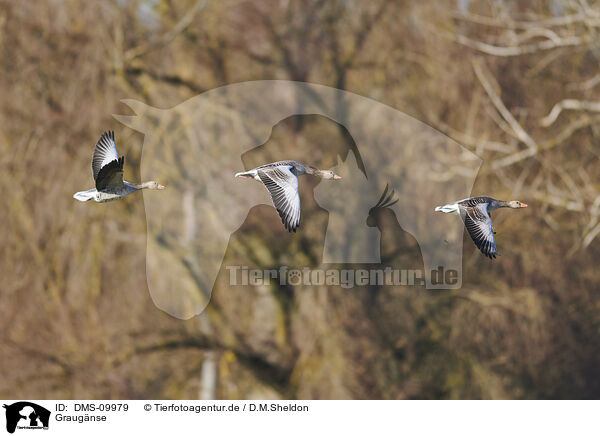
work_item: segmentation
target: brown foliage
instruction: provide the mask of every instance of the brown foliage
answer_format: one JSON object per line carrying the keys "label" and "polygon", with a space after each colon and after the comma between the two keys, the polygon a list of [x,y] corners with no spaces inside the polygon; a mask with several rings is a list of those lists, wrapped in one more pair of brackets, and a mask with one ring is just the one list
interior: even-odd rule
{"label": "brown foliage", "polygon": [[[437,398],[597,398],[599,394],[600,327],[597,258],[600,253],[600,189],[597,44],[600,4],[564,0],[551,9],[540,2],[463,1],[459,2],[227,1],[19,2],[0,0],[0,185],[4,206],[0,234],[1,396],[16,398]],[[206,313],[189,321],[176,320],[155,307],[148,293],[145,271],[146,223],[141,195],[106,204],[79,204],[70,195],[91,183],[89,168],[92,147],[103,130],[116,129],[130,179],[138,180],[142,137],[119,125],[110,114],[122,112],[121,98],[136,98],[156,107],[169,107],[206,90],[229,83],[260,79],[290,79],[324,84],[372,97],[433,125],[485,159],[473,192],[526,201],[530,207],[521,214],[499,213],[494,217],[502,256],[490,263],[468,241],[464,249],[463,289],[454,291],[392,288],[345,290],[340,288],[240,287],[228,290],[223,270]],[[270,207],[258,206],[229,245],[225,264],[248,259],[261,268],[283,259],[303,265],[318,263],[319,234],[271,234],[279,221]],[[286,129],[286,137],[308,142],[327,128],[309,120],[299,129]],[[308,202],[303,217],[317,229],[326,221],[317,204]],[[269,154],[245,155],[249,165],[261,164]],[[399,261],[387,246],[388,263]]]}

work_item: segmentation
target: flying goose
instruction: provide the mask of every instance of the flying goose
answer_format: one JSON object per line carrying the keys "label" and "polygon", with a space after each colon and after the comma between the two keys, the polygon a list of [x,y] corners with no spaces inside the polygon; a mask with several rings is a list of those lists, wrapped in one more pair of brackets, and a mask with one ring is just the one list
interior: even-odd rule
{"label": "flying goose", "polygon": [[496,257],[497,253],[492,222],[489,212],[499,208],[506,207],[515,209],[527,207],[527,204],[517,201],[501,201],[487,196],[469,197],[468,198],[442,206],[435,207],[435,211],[440,211],[446,213],[458,213],[462,218],[466,228],[475,244],[480,250],[485,255],[491,259]]}
{"label": "flying goose", "polygon": [[298,191],[298,176],[305,174],[311,174],[326,179],[342,179],[331,170],[320,170],[313,167],[307,166],[299,162],[289,160],[266,164],[245,172],[236,173],[234,177],[252,178],[263,183],[269,192],[275,207],[279,214],[286,229],[290,232],[295,232],[299,226],[300,218],[300,199]]}
{"label": "flying goose", "polygon": [[163,190],[164,186],[155,181],[150,181],[139,184],[134,184],[123,180],[123,172],[124,156],[119,157],[117,150],[113,132],[109,131],[103,133],[96,145],[93,153],[92,162],[92,170],[96,188],[85,191],[79,191],[72,196],[78,200],[84,202],[92,199],[97,202],[106,202],[122,198],[132,193],[142,189]]}

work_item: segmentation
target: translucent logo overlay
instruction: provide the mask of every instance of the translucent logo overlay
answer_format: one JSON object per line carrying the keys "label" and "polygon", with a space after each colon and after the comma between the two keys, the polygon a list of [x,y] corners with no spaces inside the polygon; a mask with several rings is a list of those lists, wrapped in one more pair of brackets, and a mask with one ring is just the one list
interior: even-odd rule
{"label": "translucent logo overlay", "polygon": [[[134,116],[114,115],[118,121],[144,134],[140,179],[160,180],[168,188],[160,192],[143,192],[148,226],[147,251],[148,288],[157,307],[183,320],[201,313],[209,302],[219,276],[232,287],[230,272],[248,270],[310,269],[320,286],[330,270],[336,270],[340,287],[353,270],[351,283],[378,286],[394,285],[385,278],[385,263],[397,263],[389,267],[396,271],[417,271],[412,282],[427,289],[449,289],[461,287],[463,224],[458,216],[433,212],[435,207],[469,196],[482,160],[442,133],[394,108],[352,93],[320,85],[288,81],[257,81],[234,84],[206,92],[169,109],[158,109],[133,100],[122,101],[135,112]],[[299,177],[302,211],[300,228],[292,235],[284,229],[266,189],[257,181],[233,177],[236,173],[279,160],[295,160],[314,167],[333,170],[342,180],[323,180],[307,175]],[[313,282],[286,280],[285,286],[315,286]],[[260,282],[265,286],[281,286],[278,277]],[[371,282],[372,270],[381,270],[384,278]],[[440,280],[440,274],[452,275]]]}

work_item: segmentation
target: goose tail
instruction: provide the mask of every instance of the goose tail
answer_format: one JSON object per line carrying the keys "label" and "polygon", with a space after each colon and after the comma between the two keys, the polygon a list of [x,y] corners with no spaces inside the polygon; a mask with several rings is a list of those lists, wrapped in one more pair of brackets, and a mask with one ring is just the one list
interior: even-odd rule
{"label": "goose tail", "polygon": [[459,212],[459,208],[457,204],[453,203],[452,204],[442,205],[444,206],[439,206],[435,208],[435,211],[438,211],[446,213],[457,213]]}
{"label": "goose tail", "polygon": [[93,189],[92,190],[76,192],[72,197],[82,202],[84,202],[93,199],[96,191],[97,190]]}
{"label": "goose tail", "polygon": [[236,173],[235,176],[236,177],[249,178],[255,178],[256,176],[256,170],[250,170],[252,171],[240,172]]}

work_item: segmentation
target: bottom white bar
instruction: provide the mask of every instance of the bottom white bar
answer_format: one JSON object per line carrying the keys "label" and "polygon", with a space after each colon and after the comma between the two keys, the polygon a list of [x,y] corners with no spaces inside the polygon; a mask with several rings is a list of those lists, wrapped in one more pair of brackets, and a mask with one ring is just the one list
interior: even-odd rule
{"label": "bottom white bar", "polygon": [[308,431],[319,434],[347,432],[354,434],[398,434],[473,435],[540,434],[554,435],[575,434],[598,434],[597,413],[599,405],[597,401],[169,401],[159,400],[137,401],[84,401],[6,400],[2,422],[3,430],[11,430],[20,435],[32,434],[29,430],[47,428],[43,435],[107,435],[106,431],[159,432],[166,434],[191,432],[209,434],[306,435]]}

